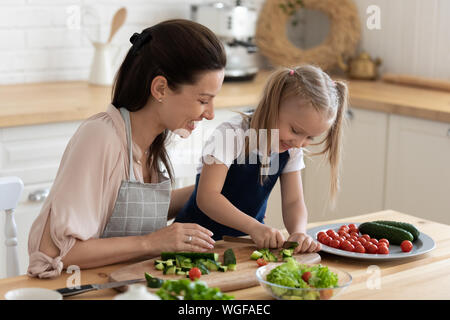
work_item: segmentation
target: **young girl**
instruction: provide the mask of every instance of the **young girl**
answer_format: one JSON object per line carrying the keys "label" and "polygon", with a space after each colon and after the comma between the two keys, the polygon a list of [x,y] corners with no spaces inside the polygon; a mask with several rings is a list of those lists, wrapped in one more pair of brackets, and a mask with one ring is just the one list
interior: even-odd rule
{"label": "young girl", "polygon": [[274,248],[281,247],[285,240],[281,232],[264,224],[264,219],[268,196],[279,177],[282,197],[282,213],[284,224],[289,234],[288,240],[300,242],[295,252],[315,252],[320,250],[321,246],[306,234],[307,212],[302,191],[301,171],[304,167],[303,151],[312,141],[326,132],[326,139],[316,144],[325,143],[323,153],[327,154],[331,169],[331,194],[334,199],[338,189],[338,173],[342,127],[343,120],[347,105],[347,86],[342,82],[333,80],[318,67],[306,65],[291,69],[283,68],[276,71],[269,78],[265,86],[262,98],[253,114],[249,115],[241,114],[218,126],[205,144],[201,163],[198,169],[195,189],[189,200],[177,216],[175,222],[195,222],[213,232],[213,239],[218,240],[224,235],[239,236],[249,234],[259,248],[266,247]]}

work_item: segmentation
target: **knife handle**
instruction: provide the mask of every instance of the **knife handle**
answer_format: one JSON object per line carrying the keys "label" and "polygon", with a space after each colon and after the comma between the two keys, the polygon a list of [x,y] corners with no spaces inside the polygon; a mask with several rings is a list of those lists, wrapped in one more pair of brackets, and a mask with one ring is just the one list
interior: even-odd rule
{"label": "knife handle", "polygon": [[93,286],[89,284],[87,285],[83,285],[78,288],[77,287],[71,288],[64,288],[56,289],[57,292],[61,293],[63,297],[66,297],[75,295],[83,293],[90,291],[96,290],[97,289]]}

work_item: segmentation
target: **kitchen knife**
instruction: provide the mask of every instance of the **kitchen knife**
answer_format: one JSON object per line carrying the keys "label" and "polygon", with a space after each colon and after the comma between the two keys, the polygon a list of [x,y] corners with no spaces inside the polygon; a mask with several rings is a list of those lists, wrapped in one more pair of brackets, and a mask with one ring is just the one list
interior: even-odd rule
{"label": "kitchen knife", "polygon": [[91,284],[83,285],[78,287],[68,288],[69,287],[64,288],[56,289],[57,292],[61,293],[63,297],[66,297],[76,295],[87,292],[95,290],[99,290],[106,289],[115,288],[132,284],[146,281],[145,277],[139,279],[135,279],[117,282],[111,282],[100,284]]}
{"label": "kitchen knife", "polygon": [[[222,240],[229,242],[235,242],[242,243],[255,244],[253,240],[248,238],[236,237],[223,235]],[[287,249],[291,248],[295,248],[299,245],[298,242],[289,241],[285,241],[283,244],[282,248]]]}

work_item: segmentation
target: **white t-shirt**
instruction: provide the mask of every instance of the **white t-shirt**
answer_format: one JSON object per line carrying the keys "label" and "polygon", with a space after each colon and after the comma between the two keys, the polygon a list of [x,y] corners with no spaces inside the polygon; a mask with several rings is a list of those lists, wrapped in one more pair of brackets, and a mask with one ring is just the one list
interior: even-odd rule
{"label": "white t-shirt", "polygon": [[[222,122],[213,132],[204,145],[200,162],[197,168],[197,173],[201,173],[204,162],[211,163],[216,159],[227,166],[229,168],[235,159],[237,159],[244,149],[245,137],[250,124],[239,114],[226,121]],[[286,173],[300,170],[305,168],[303,157],[303,150],[300,148],[291,148],[289,151],[289,159],[281,173]],[[271,159],[279,155],[278,153],[271,153]]]}

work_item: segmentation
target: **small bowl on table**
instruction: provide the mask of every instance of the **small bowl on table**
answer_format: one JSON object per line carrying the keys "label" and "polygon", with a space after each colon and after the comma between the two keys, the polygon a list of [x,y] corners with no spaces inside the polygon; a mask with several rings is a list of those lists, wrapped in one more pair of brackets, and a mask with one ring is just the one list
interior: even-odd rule
{"label": "small bowl on table", "polygon": [[338,275],[338,283],[336,287],[330,288],[303,288],[289,287],[269,282],[265,279],[271,270],[283,263],[271,263],[257,269],[256,276],[261,286],[274,298],[278,300],[327,300],[336,298],[340,294],[349,286],[352,281],[352,277],[348,272],[334,268],[328,267],[330,271]]}

